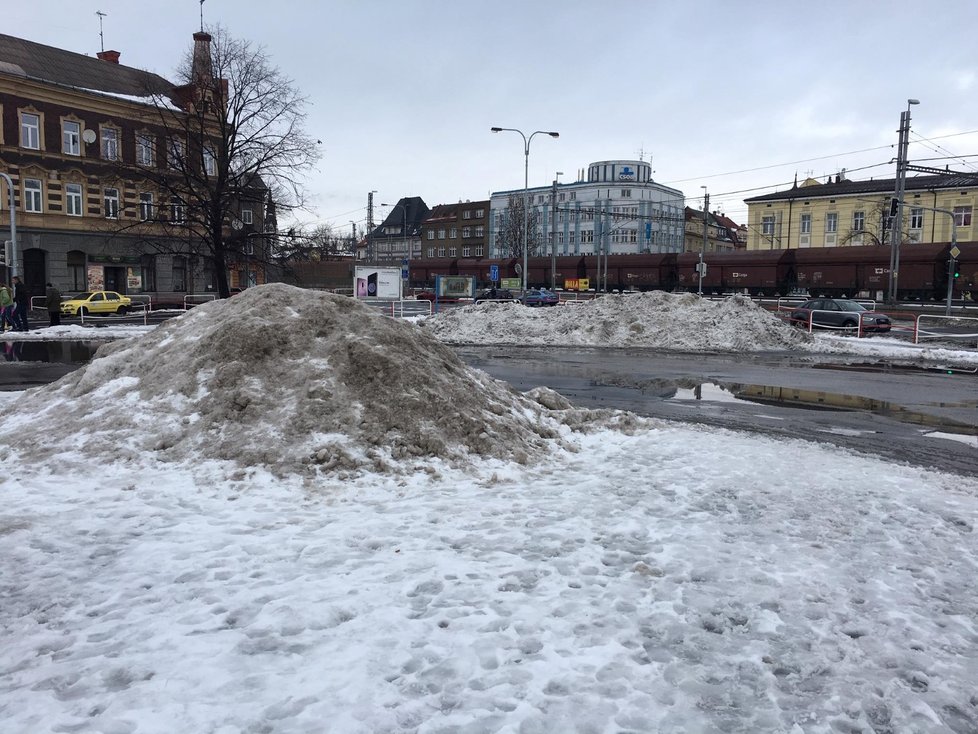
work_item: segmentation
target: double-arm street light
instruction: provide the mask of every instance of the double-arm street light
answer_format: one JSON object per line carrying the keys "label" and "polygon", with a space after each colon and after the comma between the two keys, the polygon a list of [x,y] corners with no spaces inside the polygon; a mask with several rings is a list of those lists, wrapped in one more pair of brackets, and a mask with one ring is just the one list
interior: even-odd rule
{"label": "double-arm street light", "polygon": [[527,137],[521,130],[509,128],[492,127],[490,132],[497,133],[503,131],[510,131],[520,134],[524,142],[525,169],[524,184],[524,212],[523,245],[522,288],[526,292],[528,283],[528,237],[529,215],[528,184],[528,160],[530,144],[535,135],[542,134],[555,138],[559,138],[559,133],[554,131],[535,131]]}

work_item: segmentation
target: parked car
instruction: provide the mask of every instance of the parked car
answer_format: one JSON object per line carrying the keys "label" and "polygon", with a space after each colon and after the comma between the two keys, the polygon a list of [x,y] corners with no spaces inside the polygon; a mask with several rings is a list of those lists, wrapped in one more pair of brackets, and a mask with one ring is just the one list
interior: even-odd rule
{"label": "parked car", "polygon": [[892,325],[891,319],[884,314],[869,310],[857,302],[844,299],[820,298],[810,300],[795,308],[791,315],[792,323],[801,328],[807,328],[810,320],[813,326],[855,330],[861,326],[863,332],[876,333],[890,332]]}
{"label": "parked car", "polygon": [[[432,291],[422,291],[415,294],[415,298],[418,300],[425,300],[434,302],[436,299],[436,294]],[[454,297],[438,296],[437,301],[440,303],[453,303],[458,302],[458,298]]]}
{"label": "parked car", "polygon": [[98,314],[124,314],[131,310],[131,299],[114,291],[92,291],[70,296],[61,302],[61,314],[67,316]]}
{"label": "parked car", "polygon": [[509,289],[502,289],[492,288],[484,291],[475,297],[474,302],[477,304],[481,302],[492,301],[501,301],[514,302],[518,300]]}
{"label": "parked car", "polygon": [[555,306],[559,304],[559,296],[554,292],[543,288],[539,289],[530,289],[525,292],[521,299],[522,303],[527,306],[537,307],[542,306]]}

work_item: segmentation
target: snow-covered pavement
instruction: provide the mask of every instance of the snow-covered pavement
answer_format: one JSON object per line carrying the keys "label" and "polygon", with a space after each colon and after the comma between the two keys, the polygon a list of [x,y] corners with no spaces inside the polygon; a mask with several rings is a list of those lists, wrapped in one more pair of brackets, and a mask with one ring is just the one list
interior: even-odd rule
{"label": "snow-covered pavement", "polygon": [[[524,396],[464,366],[422,328],[378,317],[349,300],[269,285],[224,302],[204,305],[146,335],[102,349],[93,362],[50,386],[0,397],[0,718],[3,732],[400,732],[474,734],[709,732],[813,734],[978,731],[978,481],[852,455],[830,446],[574,409],[546,389]],[[160,367],[182,353],[186,370]]]}

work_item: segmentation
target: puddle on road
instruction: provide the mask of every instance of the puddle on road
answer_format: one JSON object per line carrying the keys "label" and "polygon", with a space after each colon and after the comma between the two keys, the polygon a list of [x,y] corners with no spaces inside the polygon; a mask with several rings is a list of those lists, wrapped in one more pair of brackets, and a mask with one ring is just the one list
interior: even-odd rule
{"label": "puddle on road", "polygon": [[38,341],[18,340],[4,341],[0,340],[3,360],[9,362],[37,362],[71,364],[83,364],[91,360],[97,348],[107,342],[93,341]]}
{"label": "puddle on road", "polygon": [[[948,433],[969,436],[978,435],[978,427],[974,424],[912,410],[892,402],[852,395],[777,386],[746,384],[725,384],[684,380],[656,380],[643,385],[643,391],[657,393],[665,400],[734,403],[796,408],[812,410],[859,411],[885,416],[901,422],[941,429]],[[978,411],[978,401],[945,404],[939,407],[973,409]]]}

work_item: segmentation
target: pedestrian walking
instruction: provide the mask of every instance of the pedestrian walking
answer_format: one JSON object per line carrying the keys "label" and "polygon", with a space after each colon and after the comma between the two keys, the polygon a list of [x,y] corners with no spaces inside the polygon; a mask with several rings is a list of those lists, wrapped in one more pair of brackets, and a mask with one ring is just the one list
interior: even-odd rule
{"label": "pedestrian walking", "polygon": [[60,325],[61,302],[62,299],[60,291],[49,281],[46,285],[46,306],[49,317],[49,325],[52,327]]}
{"label": "pedestrian walking", "polygon": [[14,315],[14,331],[29,331],[28,313],[30,309],[30,298],[27,292],[26,287],[18,275],[12,278],[14,290],[14,302],[15,306]]}
{"label": "pedestrian walking", "polygon": [[9,328],[14,329],[13,314],[14,304],[12,290],[5,284],[0,284],[0,333]]}

